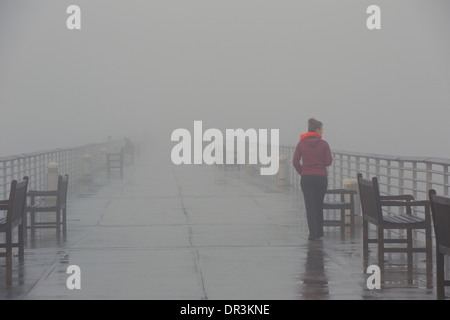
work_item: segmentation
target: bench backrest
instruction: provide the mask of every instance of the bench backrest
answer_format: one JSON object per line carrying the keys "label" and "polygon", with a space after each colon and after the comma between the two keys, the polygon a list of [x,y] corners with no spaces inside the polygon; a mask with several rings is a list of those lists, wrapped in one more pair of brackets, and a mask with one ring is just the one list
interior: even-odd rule
{"label": "bench backrest", "polygon": [[373,177],[371,181],[363,178],[361,173],[358,173],[357,178],[358,182],[358,186],[362,211],[365,218],[374,221],[382,221],[382,215],[378,182],[377,177]]}
{"label": "bench backrest", "polygon": [[121,147],[119,152],[117,153],[107,153],[107,159],[109,165],[109,162],[122,162],[123,160],[124,155],[124,151],[123,147]]}
{"label": "bench backrest", "polygon": [[57,205],[59,205],[61,209],[62,208],[66,207],[68,188],[68,179],[69,179],[68,175],[59,175],[58,180],[58,188]]}
{"label": "bench backrest", "polygon": [[22,222],[25,206],[26,208],[26,199],[28,183],[28,177],[24,177],[22,181],[13,180],[11,183],[10,193],[8,207],[7,216],[6,220],[8,225],[15,227],[21,224]]}
{"label": "bench backrest", "polygon": [[450,250],[450,198],[445,197],[441,196],[437,196],[435,190],[431,189],[429,192],[429,197],[431,208],[431,210],[434,227],[436,243],[439,250],[444,253],[448,253]]}

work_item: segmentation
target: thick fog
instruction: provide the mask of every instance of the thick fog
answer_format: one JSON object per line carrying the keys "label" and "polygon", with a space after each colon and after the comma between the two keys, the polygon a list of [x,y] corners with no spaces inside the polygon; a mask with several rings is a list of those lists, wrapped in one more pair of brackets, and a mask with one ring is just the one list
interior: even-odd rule
{"label": "thick fog", "polygon": [[[193,129],[193,120],[203,120],[204,128],[280,129],[280,144],[294,145],[305,131],[308,117],[315,117],[324,122],[324,137],[333,149],[384,154],[450,157],[448,120],[450,113],[450,2],[446,0],[347,1],[251,0],[147,0],[48,1],[2,0],[0,4],[0,93],[1,123],[0,156],[104,141],[109,136],[120,139],[124,137],[148,137],[155,143],[171,146],[170,135],[177,128]],[[66,28],[67,8],[71,3],[81,6],[81,30],[70,31]],[[367,7],[372,4],[380,5],[382,30],[369,31],[366,27]]]}

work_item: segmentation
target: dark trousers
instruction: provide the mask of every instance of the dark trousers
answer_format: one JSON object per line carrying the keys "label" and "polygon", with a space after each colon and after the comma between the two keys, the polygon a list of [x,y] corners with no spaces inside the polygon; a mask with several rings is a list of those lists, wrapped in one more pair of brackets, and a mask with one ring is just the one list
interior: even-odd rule
{"label": "dark trousers", "polygon": [[307,215],[308,225],[311,238],[317,238],[323,236],[323,204],[328,182],[327,180],[327,176],[320,176],[306,175],[301,177],[301,187],[304,197],[305,204]]}

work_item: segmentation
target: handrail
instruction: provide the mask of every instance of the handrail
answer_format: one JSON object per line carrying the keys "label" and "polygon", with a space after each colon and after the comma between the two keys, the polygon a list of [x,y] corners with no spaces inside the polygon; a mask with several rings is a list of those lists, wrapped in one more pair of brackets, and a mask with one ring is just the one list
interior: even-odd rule
{"label": "handrail", "polygon": [[[363,176],[368,179],[374,176],[378,177],[379,185],[381,194],[389,195],[410,194],[417,200],[428,200],[428,190],[435,189],[438,194],[445,196],[449,196],[450,187],[449,178],[450,159],[434,157],[414,157],[396,156],[377,154],[370,154],[336,150],[332,150],[333,164],[328,168],[329,184],[329,188],[342,188],[345,179],[356,179],[357,173],[361,172]],[[288,158],[288,181],[294,188],[299,188],[300,178],[292,164],[295,147],[291,146],[280,146],[280,156],[283,155]],[[398,212],[396,208],[386,208],[386,214],[392,214]],[[422,211],[416,210],[412,214],[419,215],[425,215]]]}
{"label": "handrail", "polygon": [[115,148],[119,145],[120,141],[107,141],[109,142],[91,144],[69,148],[59,148],[37,152],[0,157],[0,194],[3,199],[6,199],[9,193],[10,183],[14,179],[18,180],[25,176],[30,177],[30,182],[29,189],[40,190],[46,190],[47,178],[46,180],[47,166],[50,162],[54,162],[58,163],[58,172],[63,175],[67,174],[70,176],[69,183],[71,187],[81,179],[82,175],[82,156],[86,154],[91,154],[91,170],[94,172],[99,169],[104,161],[101,157],[104,157],[105,149],[111,150]]}
{"label": "handrail", "polygon": [[[377,176],[382,187],[380,191],[387,194],[396,193],[400,194],[406,191],[412,192],[414,197],[419,197],[426,198],[428,190],[434,188],[440,195],[449,196],[449,175],[450,159],[434,157],[414,157],[396,156],[377,154],[371,154],[336,150],[332,150],[333,159],[333,163],[329,170],[329,184],[334,188],[341,188],[345,179],[356,179],[357,173],[361,172],[365,178],[369,178],[373,176]],[[293,146],[280,146],[280,155],[285,155],[291,162],[295,149]],[[293,166],[289,164],[289,176],[291,184],[297,186],[299,181],[297,175]]]}

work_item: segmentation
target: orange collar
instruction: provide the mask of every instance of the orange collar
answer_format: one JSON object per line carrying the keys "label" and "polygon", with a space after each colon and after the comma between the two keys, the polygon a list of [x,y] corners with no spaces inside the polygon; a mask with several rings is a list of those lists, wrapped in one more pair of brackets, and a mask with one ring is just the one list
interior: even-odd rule
{"label": "orange collar", "polygon": [[322,138],[322,135],[318,134],[320,133],[314,132],[308,132],[304,134],[303,133],[300,137],[300,140],[304,140],[306,138],[311,137],[315,137]]}

